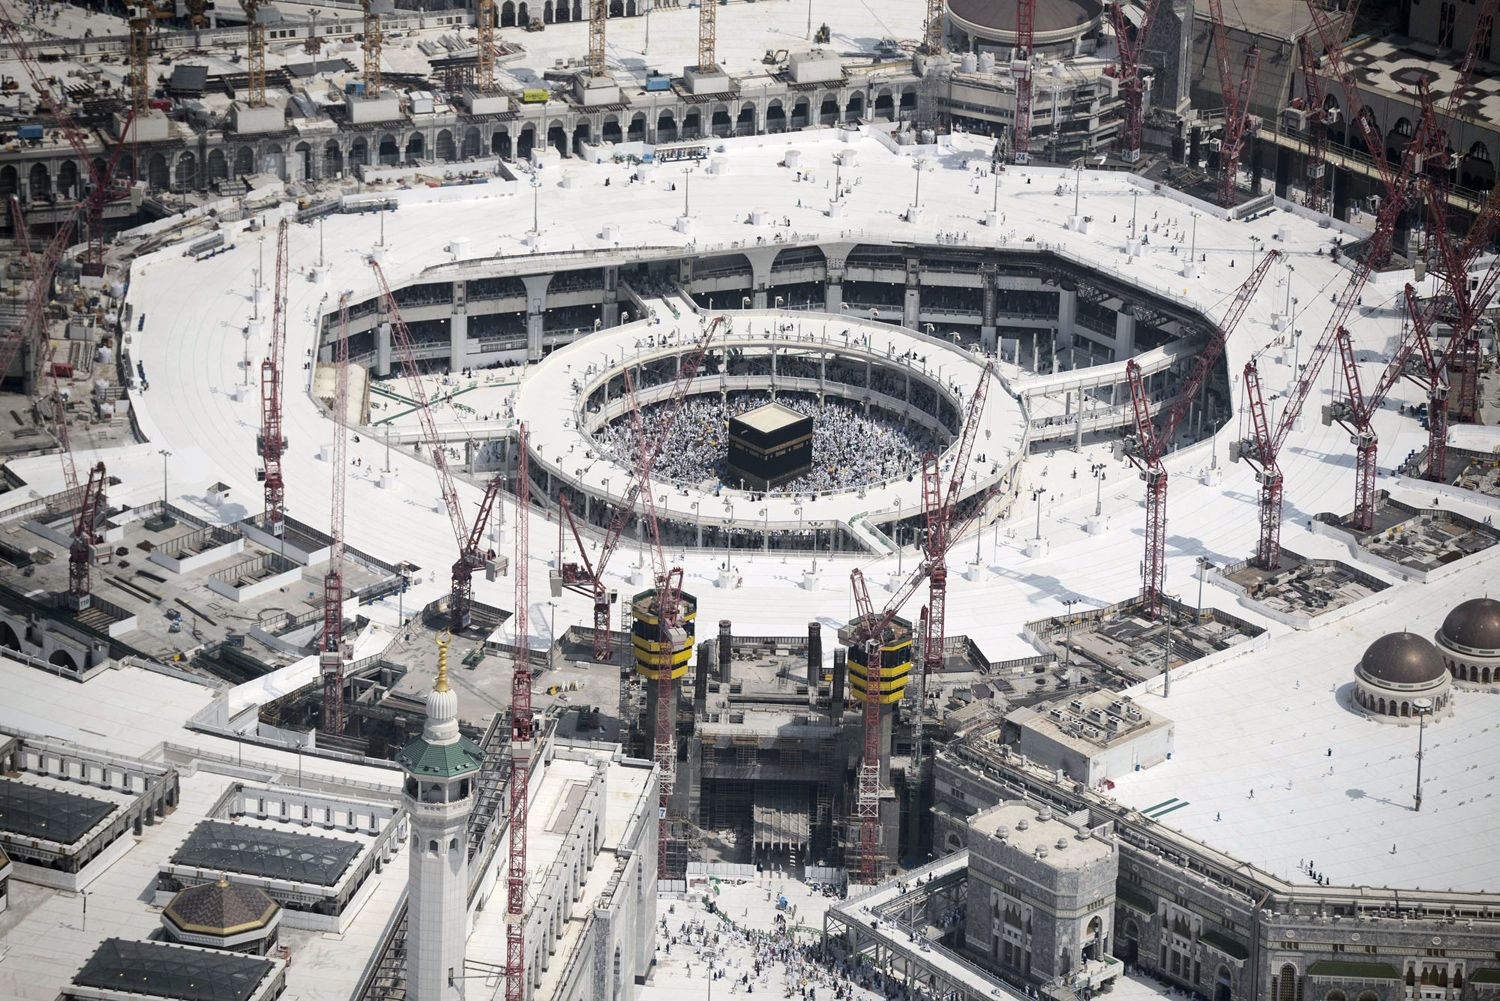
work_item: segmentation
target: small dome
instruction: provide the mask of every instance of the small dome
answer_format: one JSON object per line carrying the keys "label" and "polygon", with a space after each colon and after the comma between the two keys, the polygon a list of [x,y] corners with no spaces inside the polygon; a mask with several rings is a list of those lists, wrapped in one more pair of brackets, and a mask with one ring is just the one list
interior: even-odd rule
{"label": "small dome", "polygon": [[[1102,13],[1103,5],[1099,0],[1041,0],[1035,5],[1033,26],[1036,35],[1045,36],[1055,32],[1066,32],[1070,30],[1081,36],[1095,23]],[[978,27],[1014,37],[1017,24],[1017,0],[948,0],[948,9],[957,17]]]}
{"label": "small dome", "polygon": [[1500,650],[1500,601],[1487,597],[1469,599],[1456,606],[1445,619],[1440,631],[1440,639],[1456,646],[1474,650],[1489,651]]}
{"label": "small dome", "polygon": [[1432,643],[1420,636],[1409,632],[1401,632],[1383,635],[1368,647],[1360,662],[1360,672],[1372,682],[1402,685],[1425,685],[1439,680],[1445,676],[1446,668],[1439,652]]}
{"label": "small dome", "polygon": [[186,888],[175,895],[163,912],[163,920],[179,932],[217,937],[230,937],[269,927],[280,910],[279,905],[260,888],[234,883],[222,878],[217,881]]}

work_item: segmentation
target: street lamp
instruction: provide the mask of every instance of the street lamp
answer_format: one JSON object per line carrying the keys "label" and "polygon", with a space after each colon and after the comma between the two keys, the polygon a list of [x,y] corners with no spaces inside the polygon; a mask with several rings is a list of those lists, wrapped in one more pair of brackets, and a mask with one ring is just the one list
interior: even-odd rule
{"label": "street lamp", "polygon": [[1414,811],[1419,812],[1421,807],[1422,799],[1422,764],[1424,755],[1423,746],[1425,731],[1425,718],[1434,709],[1434,701],[1428,698],[1419,698],[1412,701],[1412,706],[1418,717],[1419,723],[1419,741],[1417,755],[1417,762],[1416,783],[1414,801]]}
{"label": "street lamp", "polygon": [[555,624],[555,613],[558,602],[549,600],[547,603],[550,611],[549,626],[549,634],[551,641],[555,643],[557,639]]}
{"label": "street lamp", "polygon": [[925,161],[921,159],[916,159],[913,164],[916,175],[913,207],[914,213],[920,208],[920,179],[925,165]]}
{"label": "street lamp", "polygon": [[1032,499],[1036,501],[1037,505],[1036,528],[1035,539],[1040,541],[1040,527],[1041,499],[1048,493],[1044,488],[1038,487],[1032,490]]}
{"label": "street lamp", "polygon": [[768,516],[769,506],[762,508],[759,512],[763,518],[763,551],[768,553],[769,547]]}
{"label": "street lamp", "polygon": [[1200,556],[1197,561],[1199,571],[1197,607],[1195,617],[1197,623],[1202,623],[1203,587],[1207,572],[1211,569],[1217,569],[1217,567],[1205,558]]}
{"label": "street lamp", "polygon": [[1133,241],[1137,239],[1137,206],[1139,190],[1132,188],[1132,212],[1130,238]]}
{"label": "street lamp", "polygon": [[1102,463],[1092,464],[1090,468],[1093,475],[1096,479],[1096,502],[1095,517],[1102,516],[1102,484],[1105,478],[1106,465]]}

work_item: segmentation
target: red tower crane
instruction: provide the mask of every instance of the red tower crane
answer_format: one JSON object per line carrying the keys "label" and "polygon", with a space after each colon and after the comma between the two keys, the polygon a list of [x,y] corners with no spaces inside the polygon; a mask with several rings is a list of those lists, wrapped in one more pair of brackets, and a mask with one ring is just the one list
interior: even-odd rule
{"label": "red tower crane", "polygon": [[984,506],[982,500],[971,509],[968,518],[958,521],[956,510],[960,492],[965,477],[994,366],[993,361],[987,363],[968,405],[957,446],[954,451],[949,479],[945,491],[942,482],[938,455],[929,452],[923,459],[923,503],[927,528],[925,547],[929,595],[921,668],[918,677],[918,716],[925,693],[925,680],[930,674],[942,671],[946,592],[946,557],[953,544],[963,533],[971,519],[978,516]]}
{"label": "red tower crane", "polygon": [[1219,192],[1221,204],[1228,208],[1234,205],[1237,171],[1248,125],[1249,106],[1258,74],[1260,56],[1258,46],[1252,42],[1246,54],[1238,82],[1232,78],[1227,32],[1221,0],[1210,0],[1213,37],[1225,114],[1220,150],[1219,177]]}
{"label": "red tower crane", "polygon": [[90,574],[95,552],[103,541],[97,529],[99,517],[105,506],[104,489],[106,485],[105,465],[101,460],[93,466],[82,494],[75,518],[69,561],[69,587],[68,604],[76,611],[87,610],[91,601]]}
{"label": "red tower crane", "polygon": [[1325,88],[1318,64],[1318,57],[1308,36],[1304,35],[1296,40],[1301,66],[1309,142],[1305,162],[1306,190],[1304,200],[1306,206],[1316,212],[1326,212],[1328,208],[1326,146],[1329,125],[1337,119],[1337,108],[1326,108]]}
{"label": "red tower crane", "polygon": [[[1244,459],[1256,468],[1260,485],[1259,538],[1254,562],[1264,569],[1274,570],[1280,566],[1280,533],[1283,481],[1277,458],[1327,360],[1335,348],[1339,330],[1345,326],[1374,267],[1387,258],[1397,220],[1411,196],[1411,177],[1433,126],[1431,116],[1424,116],[1421,127],[1405,148],[1400,165],[1393,170],[1386,162],[1382,142],[1370,149],[1387,183],[1388,197],[1381,202],[1374,230],[1365,248],[1299,378],[1289,395],[1276,427],[1272,429],[1267,418],[1259,377],[1254,358],[1245,367],[1247,401],[1251,411],[1252,437],[1231,445],[1230,460]],[[1357,114],[1371,141],[1380,139],[1361,109]],[[1317,11],[1314,22],[1321,18],[1320,30],[1327,26],[1327,16]],[[1357,87],[1350,87],[1350,103],[1357,102]],[[1337,57],[1341,80],[1349,77]]]}
{"label": "red tower crane", "polygon": [[903,582],[881,613],[876,614],[862,572],[857,568],[851,571],[851,587],[856,608],[856,617],[848,628],[848,643],[864,648],[866,678],[863,705],[863,750],[858,780],[857,817],[859,824],[859,876],[862,883],[873,884],[879,875],[879,778],[883,656],[882,649],[888,630],[900,609],[916,590],[927,571],[926,565],[919,565]]}
{"label": "red tower crane", "polygon": [[1029,159],[1032,117],[1032,65],[1034,42],[1034,24],[1036,0],[1017,0],[1016,11],[1016,29],[1017,41],[1011,65],[1012,74],[1016,87],[1016,98],[1013,143],[1013,161],[1018,164],[1026,164]]}
{"label": "red tower crane", "polygon": [[472,531],[467,524],[447,460],[446,450],[438,433],[431,413],[427,392],[415,356],[410,334],[379,262],[371,258],[370,264],[390,316],[392,343],[410,394],[417,403],[416,410],[424,441],[428,448],[459,550],[459,558],[452,566],[449,614],[451,629],[461,631],[470,625],[472,610],[472,573],[482,563],[479,550],[487,523],[503,480],[502,476],[495,477],[487,484]]}
{"label": "red tower crane", "polygon": [[[596,660],[607,663],[611,658],[609,637],[610,601],[603,579],[608,564],[619,544],[622,534],[649,477],[650,470],[673,425],[689,386],[695,377],[713,337],[726,319],[718,315],[708,323],[690,352],[683,358],[670,399],[669,416],[651,440],[638,439],[642,451],[620,501],[616,506],[597,554],[591,561],[581,532],[573,516],[570,503],[565,495],[560,505],[558,556],[559,571],[553,586],[592,598],[594,613],[593,653]],[[567,534],[572,536],[578,552],[577,560],[567,560]]]}
{"label": "red tower crane", "polygon": [[506,1001],[525,1001],[527,994],[525,963],[525,891],[527,863],[528,794],[531,756],[534,737],[531,703],[532,677],[529,656],[529,505],[527,499],[529,476],[526,424],[518,425],[515,491],[516,503],[513,575],[514,580],[513,657],[511,715],[510,836],[507,876],[506,945]]}
{"label": "red tower crane", "polygon": [[1116,74],[1124,104],[1124,114],[1120,145],[1121,158],[1128,163],[1135,163],[1141,158],[1144,102],[1144,83],[1141,77],[1141,48],[1147,37],[1161,0],[1145,0],[1145,7],[1139,27],[1132,30],[1125,12],[1130,3],[1120,0],[1110,5],[1109,11],[1116,35],[1118,64]]}
{"label": "red tower crane", "polygon": [[266,356],[261,363],[261,429],[256,443],[263,465],[260,476],[264,489],[264,531],[275,537],[282,537],[285,529],[285,485],[280,461],[286,444],[282,426],[282,387],[285,341],[285,300],[287,292],[288,255],[287,250],[288,221],[283,217],[278,226],[271,336]]}
{"label": "red tower crane", "polygon": [[655,656],[656,694],[654,757],[658,767],[659,799],[657,858],[658,879],[670,877],[669,858],[671,800],[675,786],[676,756],[672,718],[675,696],[673,673],[674,653],[687,637],[680,627],[683,572],[680,567],[669,567],[661,545],[659,524],[650,479],[651,468],[675,420],[686,386],[680,379],[674,398],[671,420],[657,431],[655,438],[648,438],[628,368],[625,372],[625,382],[633,428],[640,447],[640,478],[645,501],[645,522],[649,532],[656,593],[658,636]]}
{"label": "red tower crane", "polygon": [[333,413],[335,428],[332,463],[332,510],[330,522],[331,547],[328,570],[324,577],[323,620],[320,648],[320,670],[323,683],[323,711],[320,729],[325,733],[340,736],[344,733],[345,721],[343,687],[347,651],[343,642],[343,587],[342,566],[345,543],[345,507],[347,456],[349,381],[348,338],[348,305],[350,293],[346,291],[340,296],[338,337],[335,347],[335,386]]}
{"label": "red tower crane", "polygon": [[1159,430],[1153,426],[1149,400],[1139,366],[1133,358],[1126,364],[1133,408],[1135,435],[1122,444],[1121,452],[1137,467],[1146,485],[1146,525],[1141,597],[1145,616],[1154,620],[1160,613],[1165,571],[1166,505],[1168,474],[1162,462],[1180,426],[1223,352],[1228,338],[1237,326],[1273,263],[1281,254],[1274,250],[1268,252],[1237,291],[1223,319],[1215,326],[1208,343],[1194,360],[1193,367],[1178,393],[1166,410]]}

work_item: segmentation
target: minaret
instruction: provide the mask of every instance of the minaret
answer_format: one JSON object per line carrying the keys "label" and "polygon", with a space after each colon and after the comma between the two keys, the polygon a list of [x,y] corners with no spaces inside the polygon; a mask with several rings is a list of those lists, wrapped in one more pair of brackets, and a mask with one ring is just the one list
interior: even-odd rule
{"label": "minaret", "polygon": [[395,758],[406,774],[404,801],[411,823],[406,982],[409,1001],[458,1001],[464,997],[464,961],[467,932],[467,830],[481,759],[481,748],[458,732],[457,697],[448,684],[447,659],[448,635],[438,638],[438,671],[436,683],[427,698],[423,735],[405,747]]}

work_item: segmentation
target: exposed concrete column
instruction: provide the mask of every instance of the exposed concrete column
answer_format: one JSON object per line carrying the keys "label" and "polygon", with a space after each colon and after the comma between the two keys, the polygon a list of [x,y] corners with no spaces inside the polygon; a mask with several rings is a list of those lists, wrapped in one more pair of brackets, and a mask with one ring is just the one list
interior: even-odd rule
{"label": "exposed concrete column", "polygon": [[553,276],[550,274],[521,277],[526,289],[527,307],[527,355],[529,360],[539,360],[542,356],[542,340],[547,288]]}
{"label": "exposed concrete column", "polygon": [[994,353],[997,349],[998,291],[997,287],[998,269],[981,265],[980,274],[983,284],[982,302],[981,347],[987,353]]}
{"label": "exposed concrete column", "polygon": [[391,329],[389,321],[383,320],[376,327],[376,372],[379,377],[389,377],[391,370]]}
{"label": "exposed concrete column", "polygon": [[845,260],[843,257],[835,258],[829,257],[827,261],[827,279],[825,289],[825,311],[835,314],[839,313],[843,304],[842,284],[844,273]]}
{"label": "exposed concrete column", "polygon": [[1077,295],[1076,288],[1071,289],[1065,287],[1059,289],[1058,312],[1057,320],[1059,333],[1071,339],[1075,332],[1077,309]]}
{"label": "exposed concrete column", "polygon": [[601,306],[601,328],[609,328],[618,324],[619,320],[619,267],[614,265],[604,267],[603,272],[604,291]]}
{"label": "exposed concrete column", "polygon": [[1136,350],[1135,333],[1136,321],[1133,315],[1123,309],[1116,314],[1115,348],[1115,361],[1123,360],[1134,356]]}
{"label": "exposed concrete column", "polygon": [[768,290],[771,270],[780,248],[773,245],[747,249],[744,253],[752,268],[752,308],[763,309],[768,305]]}
{"label": "exposed concrete column", "polygon": [[919,329],[920,317],[920,287],[921,271],[918,258],[906,258],[906,283],[904,295],[902,324],[913,329]]}
{"label": "exposed concrete column", "polygon": [[456,373],[463,368],[466,351],[467,327],[466,283],[462,280],[453,282],[452,303],[452,313],[450,319],[450,349],[449,366],[450,372]]}

